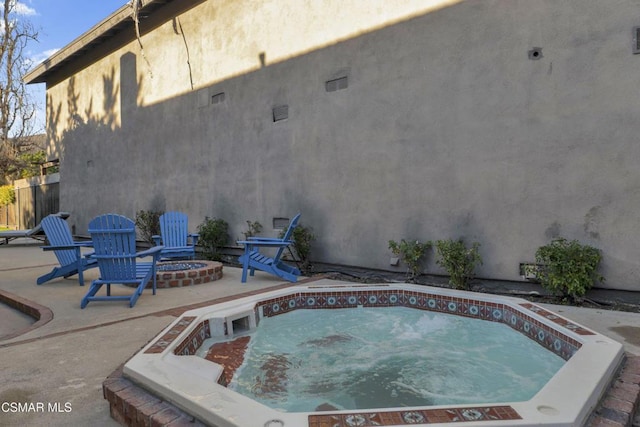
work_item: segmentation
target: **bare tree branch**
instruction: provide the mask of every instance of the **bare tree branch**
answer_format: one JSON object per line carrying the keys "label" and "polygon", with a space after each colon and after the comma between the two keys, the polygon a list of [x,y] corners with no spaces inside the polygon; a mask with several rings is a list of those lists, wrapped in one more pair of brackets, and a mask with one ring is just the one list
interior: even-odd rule
{"label": "bare tree branch", "polygon": [[142,8],[143,4],[143,0],[130,0],[130,5],[132,9],[132,18],[134,21],[136,33],[137,40],[139,44],[140,48],[141,55],[145,61],[147,65],[150,78],[153,78],[153,74],[150,62],[146,56],[144,51],[144,47],[142,43],[140,30],[139,27],[139,12]]}
{"label": "bare tree branch", "polygon": [[15,10],[18,4],[15,0],[1,0],[0,6],[2,15],[0,23],[0,182],[13,174],[24,166],[19,155],[34,148],[33,132],[36,109],[36,104],[31,100],[23,79],[31,64],[25,56],[25,48],[30,41],[37,41],[38,35],[31,23],[19,17]]}

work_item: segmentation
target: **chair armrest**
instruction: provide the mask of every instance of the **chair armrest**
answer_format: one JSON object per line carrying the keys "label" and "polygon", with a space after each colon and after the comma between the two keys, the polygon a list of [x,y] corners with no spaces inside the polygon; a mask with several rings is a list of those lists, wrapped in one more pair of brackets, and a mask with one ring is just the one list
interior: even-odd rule
{"label": "chair armrest", "polygon": [[257,240],[253,240],[237,241],[237,244],[245,245],[249,247],[253,246],[264,247],[286,247],[292,244],[294,242],[280,239],[265,241]]}
{"label": "chair armrest", "polygon": [[192,245],[195,246],[196,246],[199,239],[200,234],[198,233],[190,233],[192,234],[188,234],[188,238],[189,236],[192,240]]}
{"label": "chair armrest", "polygon": [[160,253],[164,248],[163,244],[158,246],[155,246],[147,250],[140,252],[136,252],[136,257],[143,258],[141,257],[153,256]]}
{"label": "chair armrest", "polygon": [[156,246],[161,245],[161,236],[157,235],[153,235],[152,238]]}
{"label": "chair armrest", "polygon": [[84,247],[91,247],[93,246],[93,242],[89,241],[85,242],[74,242],[73,244],[69,245],[44,246],[40,248],[45,251],[58,250],[66,250],[79,248]]}
{"label": "chair armrest", "polygon": [[247,238],[247,241],[268,241],[266,242],[273,241],[277,241],[282,242],[283,240],[282,238],[278,238],[262,237],[256,237],[252,236]]}

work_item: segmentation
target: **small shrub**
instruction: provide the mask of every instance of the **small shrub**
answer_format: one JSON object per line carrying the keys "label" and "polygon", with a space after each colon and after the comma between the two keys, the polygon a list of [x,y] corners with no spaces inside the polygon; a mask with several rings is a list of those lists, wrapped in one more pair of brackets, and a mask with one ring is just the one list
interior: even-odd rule
{"label": "small shrub", "polygon": [[390,239],[387,246],[392,252],[395,255],[400,258],[401,261],[407,265],[407,282],[414,282],[420,274],[422,270],[422,265],[427,252],[432,246],[432,242],[429,241],[422,243],[417,240],[413,241],[407,241],[402,239],[399,243]]}
{"label": "small shrub", "polygon": [[145,210],[140,210],[136,213],[135,224],[139,231],[139,235],[140,239],[151,244],[155,244],[152,236],[156,235],[160,235],[160,230],[159,217],[165,212],[161,211]]}
{"label": "small shrub", "polygon": [[207,259],[217,261],[221,261],[222,259],[221,249],[228,244],[229,239],[228,228],[228,223],[222,219],[212,219],[206,216],[204,222],[198,226],[198,231],[199,235],[198,246],[201,246],[203,250],[203,256]]}
{"label": "small shrub", "polygon": [[[298,224],[294,229],[291,236],[292,245],[299,262],[299,267],[302,273],[306,275],[311,271],[311,264],[310,260],[311,250],[311,246],[316,237],[313,232],[312,228]],[[283,230],[278,237],[282,238],[287,230]]]}
{"label": "small shrub", "polygon": [[446,240],[437,240],[436,247],[438,256],[436,263],[445,269],[450,276],[449,283],[457,289],[468,290],[470,281],[475,277],[475,270],[477,266],[482,264],[482,259],[479,253],[479,249],[480,243],[474,242],[468,249],[462,239],[457,240],[449,239]]}
{"label": "small shrub", "polygon": [[604,278],[597,271],[601,258],[600,250],[590,246],[580,244],[577,240],[569,241],[564,238],[557,238],[547,245],[540,247],[536,252],[535,258],[539,266],[536,270],[536,277],[544,288],[564,297],[568,297],[574,300],[580,300],[596,282],[603,282]]}
{"label": "small shrub", "polygon": [[242,234],[245,236],[245,240],[246,240],[250,237],[254,237],[262,231],[263,227],[258,221],[253,222],[248,220],[246,221],[247,225],[247,230]]}
{"label": "small shrub", "polygon": [[11,185],[2,185],[4,186],[0,186],[0,205],[7,205],[12,204],[14,203],[16,199],[14,187]]}

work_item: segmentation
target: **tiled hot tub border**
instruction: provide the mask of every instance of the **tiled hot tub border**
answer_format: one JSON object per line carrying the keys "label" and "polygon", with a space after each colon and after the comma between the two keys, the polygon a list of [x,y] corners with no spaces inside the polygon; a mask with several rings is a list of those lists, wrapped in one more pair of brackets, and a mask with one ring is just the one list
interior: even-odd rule
{"label": "tiled hot tub border", "polygon": [[[551,321],[559,327],[572,331],[580,335],[592,335],[593,333],[536,305],[528,303],[520,303],[518,310],[506,304],[421,292],[390,289],[377,290],[320,292],[314,291],[293,293],[258,302],[255,307],[256,313],[266,317],[278,315],[298,309],[334,309],[339,308],[400,306],[435,312],[439,312],[503,323],[533,340],[567,361],[582,346],[579,342],[558,330],[528,315],[526,311],[537,314]],[[209,322],[204,319],[176,347],[173,352],[177,355],[194,355],[205,340],[211,337]],[[161,353],[196,319],[192,317],[185,317],[150,346],[144,353]]]}
{"label": "tiled hot tub border", "polygon": [[[518,304],[522,311],[505,304],[429,293],[388,289],[371,291],[300,292],[262,301],[256,304],[256,311],[267,317],[278,315],[298,309],[328,309],[364,307],[379,307],[400,306],[429,311],[445,313],[503,323],[533,340],[567,361],[581,346],[578,341],[526,314],[525,310],[542,316],[561,327],[581,335],[592,335],[593,333],[534,304],[524,303]],[[175,355],[194,355],[205,339],[210,338],[209,322],[205,319],[173,350]],[[186,329],[195,318],[185,317],[147,349],[144,353],[160,353],[172,343],[182,331]]]}
{"label": "tiled hot tub border", "polygon": [[508,406],[493,406],[489,407],[477,406],[462,408],[391,411],[367,412],[346,414],[308,415],[308,427],[329,427],[374,426],[390,426],[441,423],[447,423],[471,421],[499,421],[518,420],[522,418],[512,407]]}
{"label": "tiled hot tub border", "polygon": [[[381,307],[400,306],[429,311],[445,313],[503,323],[532,339],[567,361],[582,346],[579,342],[558,330],[564,328],[579,335],[592,335],[593,333],[534,304],[519,304],[518,309],[505,304],[424,292],[389,289],[375,290],[318,292],[314,291],[294,293],[263,301],[258,303],[264,317],[274,316],[298,309],[330,309],[364,307]],[[527,311],[546,318],[556,324],[558,328],[552,327],[527,314]]]}

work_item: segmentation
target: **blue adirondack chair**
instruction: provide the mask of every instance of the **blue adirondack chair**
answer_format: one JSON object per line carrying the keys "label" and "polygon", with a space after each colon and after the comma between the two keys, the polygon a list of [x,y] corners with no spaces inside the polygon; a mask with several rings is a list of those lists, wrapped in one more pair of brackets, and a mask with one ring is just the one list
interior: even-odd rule
{"label": "blue adirondack chair", "polygon": [[[42,228],[42,224],[37,224],[34,228],[30,229],[20,230],[14,230],[0,231],[0,245],[5,244],[9,244],[9,242],[15,239],[22,238],[31,238],[37,240],[45,240],[44,230]],[[67,218],[71,215],[67,212],[59,212],[51,215],[59,216],[63,219]]]}
{"label": "blue adirondack chair", "polygon": [[195,248],[200,234],[192,233],[188,233],[188,216],[180,212],[167,212],[159,217],[161,236],[156,235],[152,236],[156,245],[164,245],[161,255],[161,260],[180,259],[195,259]]}
{"label": "blue adirondack chair", "polygon": [[89,268],[96,267],[97,263],[95,259],[90,258],[90,254],[82,254],[81,248],[93,246],[91,241],[75,242],[68,224],[63,217],[57,214],[47,215],[41,222],[40,225],[46,236],[49,246],[43,246],[42,249],[46,251],[53,251],[60,265],[56,267],[50,272],[38,278],[36,283],[39,285],[58,277],[67,277],[78,274],[78,279],[80,286],[84,285],[83,271]]}
{"label": "blue adirondack chair", "polygon": [[[252,277],[256,269],[267,272],[291,282],[297,282],[297,277],[301,274],[298,269],[283,262],[281,259],[283,253],[286,248],[293,243],[291,239],[293,231],[298,224],[300,214],[297,214],[290,222],[287,230],[282,238],[251,237],[246,240],[236,242],[244,245],[244,254],[239,257],[239,261],[243,266],[242,279],[242,283],[245,283],[247,278],[247,270]],[[270,257],[260,252],[259,247],[272,248],[277,248],[276,256]]]}
{"label": "blue adirondack chair", "polygon": [[[100,277],[92,282],[88,291],[81,301],[81,308],[85,308],[90,301],[100,301],[123,300],[129,301],[129,306],[133,307],[148,283],[152,281],[153,294],[156,295],[156,263],[163,248],[161,245],[142,252],[136,252],[136,242],[135,223],[125,216],[113,214],[106,214],[94,218],[89,224],[89,232],[92,238],[95,253],[91,256],[97,260],[100,273]],[[135,291],[129,295],[111,295],[111,284],[135,285]],[[106,286],[106,296],[95,296],[102,286]],[[152,257],[152,262],[137,262],[137,258]]]}

